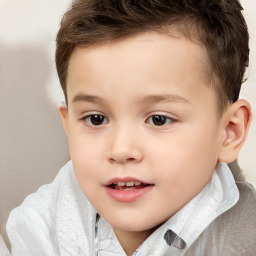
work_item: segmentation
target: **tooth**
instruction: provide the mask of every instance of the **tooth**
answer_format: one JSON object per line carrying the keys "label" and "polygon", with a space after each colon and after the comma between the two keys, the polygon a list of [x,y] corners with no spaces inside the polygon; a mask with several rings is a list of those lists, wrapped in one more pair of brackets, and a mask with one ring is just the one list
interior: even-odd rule
{"label": "tooth", "polygon": [[130,187],[134,186],[135,182],[131,182],[133,181],[129,182],[126,182],[125,185]]}
{"label": "tooth", "polygon": [[124,190],[128,191],[135,190],[137,189],[133,186],[132,187],[128,187]]}
{"label": "tooth", "polygon": [[141,182],[135,182],[136,187],[137,186],[141,185]]}
{"label": "tooth", "polygon": [[117,182],[118,186],[125,186],[125,182],[118,182],[118,184]]}

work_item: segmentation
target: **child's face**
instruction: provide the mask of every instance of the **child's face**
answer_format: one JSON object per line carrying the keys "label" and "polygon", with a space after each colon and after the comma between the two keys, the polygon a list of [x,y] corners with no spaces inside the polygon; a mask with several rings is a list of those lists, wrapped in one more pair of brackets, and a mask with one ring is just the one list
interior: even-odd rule
{"label": "child's face", "polygon": [[[86,49],[76,48],[70,60],[67,83],[68,112],[61,111],[69,141],[71,158],[78,181],[83,191],[99,214],[111,224],[115,230],[130,231],[142,231],[149,230],[164,222],[173,215],[197,194],[210,180],[218,161],[220,144],[223,139],[223,130],[221,119],[217,114],[217,101],[214,93],[209,87],[203,66],[207,61],[204,48],[182,37],[174,37],[153,33],[146,33],[113,43],[105,44]],[[129,182],[126,187],[123,182]]]}

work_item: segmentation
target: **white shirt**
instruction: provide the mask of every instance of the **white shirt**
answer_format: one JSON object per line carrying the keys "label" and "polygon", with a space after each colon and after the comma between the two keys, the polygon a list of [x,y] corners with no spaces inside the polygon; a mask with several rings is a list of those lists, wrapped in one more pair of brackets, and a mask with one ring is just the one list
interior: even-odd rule
{"label": "white shirt", "polygon": [[9,256],[10,254],[6,246],[3,238],[1,234],[0,235],[0,255],[3,256]]}
{"label": "white shirt", "polygon": [[[12,247],[12,255],[17,256],[33,256],[37,255],[44,256],[55,256],[59,255],[64,256],[91,256],[95,255],[102,256],[110,256],[125,255],[123,250],[117,239],[111,226],[101,217],[96,222],[97,214],[81,190],[75,178],[71,161],[62,168],[53,183],[41,187],[38,192],[27,197],[22,205],[11,212],[7,225],[7,231]],[[202,232],[214,219],[235,205],[239,198],[239,193],[232,174],[226,164],[219,164],[210,181],[199,194],[190,201],[178,212],[154,232],[136,251],[133,255],[140,256],[148,256],[152,255],[157,256],[169,255],[176,256],[183,255],[186,251]]]}

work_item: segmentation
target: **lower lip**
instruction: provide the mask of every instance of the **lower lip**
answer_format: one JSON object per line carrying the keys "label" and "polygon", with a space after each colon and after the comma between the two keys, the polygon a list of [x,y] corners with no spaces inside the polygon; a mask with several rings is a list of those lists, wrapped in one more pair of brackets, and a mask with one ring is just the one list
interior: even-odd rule
{"label": "lower lip", "polygon": [[150,185],[143,188],[136,189],[132,190],[123,190],[113,189],[109,187],[106,187],[106,191],[109,196],[113,199],[119,202],[131,202],[135,201],[148,193],[153,187],[153,185]]}

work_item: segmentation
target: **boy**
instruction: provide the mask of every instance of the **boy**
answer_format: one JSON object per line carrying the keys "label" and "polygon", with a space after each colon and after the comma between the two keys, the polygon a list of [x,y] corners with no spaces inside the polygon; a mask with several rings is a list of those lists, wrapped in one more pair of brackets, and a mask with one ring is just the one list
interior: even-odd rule
{"label": "boy", "polygon": [[67,103],[59,109],[65,131],[68,137],[71,159],[62,169],[52,184],[44,186],[35,194],[28,197],[22,205],[11,213],[7,226],[13,255],[146,255],[208,255],[254,255],[256,238],[256,202],[254,189],[244,181],[236,183],[227,165],[236,159],[246,137],[251,119],[250,105],[246,100],[237,100],[249,56],[247,28],[241,12],[241,6],[237,0],[193,1],[155,0],[141,1],[77,0],[63,18],[57,38],[56,63],[59,77]]}

